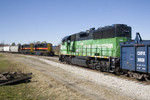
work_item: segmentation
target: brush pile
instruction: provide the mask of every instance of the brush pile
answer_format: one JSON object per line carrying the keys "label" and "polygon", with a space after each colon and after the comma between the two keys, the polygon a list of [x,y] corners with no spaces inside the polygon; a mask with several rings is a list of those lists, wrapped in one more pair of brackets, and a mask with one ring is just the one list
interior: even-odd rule
{"label": "brush pile", "polygon": [[20,73],[14,72],[5,72],[1,74],[0,75],[0,86],[5,85],[17,84],[25,82],[29,82],[32,77],[31,78],[32,73],[25,73],[27,74],[23,73],[19,72]]}

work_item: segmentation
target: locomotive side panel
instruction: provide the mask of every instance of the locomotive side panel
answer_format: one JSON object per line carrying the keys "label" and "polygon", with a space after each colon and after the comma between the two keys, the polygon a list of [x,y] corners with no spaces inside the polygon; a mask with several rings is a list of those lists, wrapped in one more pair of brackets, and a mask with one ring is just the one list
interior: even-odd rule
{"label": "locomotive side panel", "polygon": [[147,73],[148,66],[147,65],[147,56],[148,58],[147,51],[147,47],[143,46],[145,47],[141,46],[143,47],[135,47],[136,49],[136,53],[135,51],[136,59],[135,57],[136,63],[136,67],[135,65],[136,71],[141,72]]}
{"label": "locomotive side panel", "polygon": [[66,55],[83,56],[89,56],[93,57],[98,56],[115,57],[120,57],[120,43],[123,42],[129,41],[131,38],[131,27],[127,26],[128,25],[119,24],[115,24],[115,25],[103,27],[96,30],[93,28],[85,32],[81,32],[68,36],[64,37],[62,41],[60,53],[62,55]]}
{"label": "locomotive side panel", "polygon": [[[66,46],[62,46],[62,48],[66,49],[65,51],[64,49],[66,55],[67,52],[69,55],[84,56],[94,56],[92,57],[99,56],[114,57],[119,57],[120,55],[120,48],[119,44],[120,42],[124,42],[128,39],[124,37],[120,38],[122,37],[115,37],[117,38],[102,39],[92,40],[76,41],[75,45],[73,46],[68,46],[70,47],[68,53],[67,51],[67,44]],[[75,52],[72,52],[73,48],[75,48]],[[72,42],[71,44],[73,44]]]}
{"label": "locomotive side panel", "polygon": [[135,53],[134,55],[135,51],[134,53],[134,47],[122,47],[121,50],[121,68],[124,69],[133,71],[137,70],[135,68]]}
{"label": "locomotive side panel", "polygon": [[38,55],[42,55],[53,56],[54,54],[52,48],[52,44],[50,43],[45,43],[43,44],[35,44],[34,47],[34,54]]}

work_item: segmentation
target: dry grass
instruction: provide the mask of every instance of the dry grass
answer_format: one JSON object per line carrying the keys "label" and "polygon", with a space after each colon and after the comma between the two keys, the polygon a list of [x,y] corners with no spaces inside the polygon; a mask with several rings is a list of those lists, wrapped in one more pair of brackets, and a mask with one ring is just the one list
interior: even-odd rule
{"label": "dry grass", "polygon": [[[61,83],[57,81],[53,78],[45,74],[40,71],[36,70],[33,68],[31,68],[35,65],[31,65],[31,66],[19,62],[15,60],[18,57],[14,58],[14,56],[6,55],[2,55],[2,58],[0,53],[0,68],[1,72],[8,71],[12,71],[28,73],[31,72],[33,73],[31,81],[31,83],[25,84],[20,84],[12,86],[4,86],[0,87],[0,93],[3,92],[3,94],[0,94],[0,100],[6,100],[4,99],[11,100],[30,100],[34,99],[32,100],[88,100],[90,99],[85,96],[72,89]],[[27,59],[28,58],[22,57],[20,58],[25,59]],[[4,70],[1,70],[2,69]]]}

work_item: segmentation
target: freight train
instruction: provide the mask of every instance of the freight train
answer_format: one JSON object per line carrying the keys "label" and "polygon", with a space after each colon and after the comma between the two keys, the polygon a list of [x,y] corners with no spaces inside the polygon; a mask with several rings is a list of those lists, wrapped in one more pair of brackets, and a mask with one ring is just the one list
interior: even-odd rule
{"label": "freight train", "polygon": [[52,48],[52,44],[50,43],[42,43],[40,44],[26,44],[18,46],[4,46],[0,47],[0,51],[3,52],[20,53],[23,54],[28,54],[41,55],[50,56],[54,56],[54,52]]}
{"label": "freight train", "polygon": [[[59,61],[62,62],[66,62],[67,64],[71,64],[83,66],[94,69],[99,70],[103,72],[109,72],[117,74],[123,74],[139,80],[145,79],[146,81],[150,81],[150,40],[142,40],[140,34],[138,33],[137,32],[135,40],[131,40],[131,27],[124,24],[112,24],[114,25],[97,28],[99,29],[92,28],[86,31],[77,33],[64,37],[60,46],[59,45],[56,52],[60,51],[59,54]],[[51,43],[47,43],[43,44],[26,44],[19,46],[6,46],[0,47],[0,51],[17,53],[26,54],[44,55],[48,56],[52,56],[54,55],[54,51]]]}
{"label": "freight train", "polygon": [[83,66],[94,69],[106,72],[112,72],[118,74],[125,74],[129,76],[140,80],[144,79],[148,81],[150,80],[150,57],[150,49],[149,44],[150,46],[150,41],[142,41],[139,34],[137,34],[136,38],[133,42],[131,39],[131,27],[124,24],[115,24],[111,26],[109,26],[101,27],[97,29],[93,28],[84,32],[81,32],[67,36],[62,39],[61,47],[60,50],[59,61],[68,63],[69,64],[73,64]]}

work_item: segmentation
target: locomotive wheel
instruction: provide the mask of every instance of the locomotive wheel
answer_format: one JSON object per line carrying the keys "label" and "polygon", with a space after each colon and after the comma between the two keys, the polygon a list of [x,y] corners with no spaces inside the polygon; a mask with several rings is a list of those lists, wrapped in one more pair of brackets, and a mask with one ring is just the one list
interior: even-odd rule
{"label": "locomotive wheel", "polygon": [[69,64],[71,64],[71,57],[67,57],[66,59],[66,63]]}
{"label": "locomotive wheel", "polygon": [[96,70],[100,70],[100,66],[99,68],[98,64],[95,68]]}
{"label": "locomotive wheel", "polygon": [[95,69],[95,64],[94,60],[89,60],[87,61],[88,63],[88,67],[91,69]]}
{"label": "locomotive wheel", "polygon": [[141,81],[145,78],[143,78],[143,74],[139,75],[141,74],[137,74],[137,80]]}
{"label": "locomotive wheel", "polygon": [[96,70],[100,70],[100,62],[98,62],[98,63],[95,67]]}
{"label": "locomotive wheel", "polygon": [[91,69],[96,69],[95,66],[95,61],[93,60],[91,60]]}
{"label": "locomotive wheel", "polygon": [[110,69],[109,68],[109,62],[107,60],[105,63],[105,68],[108,73]]}
{"label": "locomotive wheel", "polygon": [[61,56],[59,57],[59,61],[64,62],[64,58],[65,57]]}
{"label": "locomotive wheel", "polygon": [[133,73],[129,71],[128,73],[129,77],[134,78]]}
{"label": "locomotive wheel", "polygon": [[145,74],[144,77],[145,80],[149,82],[150,82],[150,76]]}
{"label": "locomotive wheel", "polygon": [[146,77],[145,76],[145,80],[149,82],[150,82],[150,78]]}
{"label": "locomotive wheel", "polygon": [[104,72],[104,68],[102,67],[100,67],[100,71],[103,72]]}
{"label": "locomotive wheel", "polygon": [[115,70],[115,74],[118,75],[122,74],[120,72],[120,68],[118,66]]}
{"label": "locomotive wheel", "polygon": [[105,61],[101,61],[101,64],[100,71],[105,72],[109,72],[109,62]]}
{"label": "locomotive wheel", "polygon": [[103,72],[105,71],[104,66],[105,68],[105,65],[103,61],[100,61],[100,71]]}

